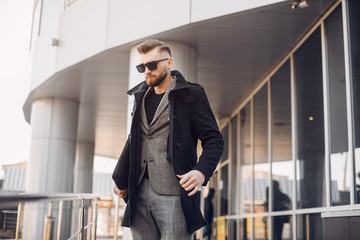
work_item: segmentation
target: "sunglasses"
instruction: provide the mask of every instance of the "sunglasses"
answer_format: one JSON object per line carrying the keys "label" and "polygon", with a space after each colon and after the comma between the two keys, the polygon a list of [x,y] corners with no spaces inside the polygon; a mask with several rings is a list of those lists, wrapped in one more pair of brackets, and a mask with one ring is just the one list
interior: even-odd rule
{"label": "sunglasses", "polygon": [[167,58],[163,59],[155,61],[149,62],[144,64],[140,64],[136,66],[137,69],[139,73],[144,73],[145,71],[146,66],[150,71],[156,70],[157,68],[157,63],[163,61],[167,60],[170,58]]}

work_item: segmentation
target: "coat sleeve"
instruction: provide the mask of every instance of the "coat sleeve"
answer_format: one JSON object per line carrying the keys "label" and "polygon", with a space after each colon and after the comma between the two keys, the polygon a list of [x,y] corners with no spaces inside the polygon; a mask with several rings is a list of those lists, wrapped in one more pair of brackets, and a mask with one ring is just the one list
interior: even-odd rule
{"label": "coat sleeve", "polygon": [[130,153],[130,138],[131,140],[130,136],[127,140],[122,152],[116,165],[112,175],[112,178],[119,189],[123,189],[127,188],[128,184],[129,165]]}
{"label": "coat sleeve", "polygon": [[202,172],[205,176],[205,180],[204,185],[206,184],[214,172],[222,154],[224,145],[223,138],[218,128],[217,123],[214,116],[204,90],[201,86],[197,86],[194,90],[193,96],[195,101],[191,103],[190,111],[192,122],[192,126],[198,139],[200,139],[203,150],[198,162],[194,169]]}

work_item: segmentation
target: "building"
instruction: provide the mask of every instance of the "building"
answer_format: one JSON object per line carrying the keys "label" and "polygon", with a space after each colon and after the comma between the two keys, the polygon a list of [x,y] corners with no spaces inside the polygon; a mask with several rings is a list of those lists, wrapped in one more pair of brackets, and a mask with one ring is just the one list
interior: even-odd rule
{"label": "building", "polygon": [[[24,106],[25,119],[32,125],[31,150],[26,191],[35,192],[91,192],[92,161],[94,154],[118,158],[127,134],[129,110],[133,100],[126,96],[126,91],[143,79],[135,71],[136,53],[134,46],[145,39],[154,37],[166,41],[174,50],[175,69],[182,71],[187,78],[202,85],[205,89],[226,141],[226,148],[219,166],[210,183],[215,189],[215,216],[225,216],[227,239],[276,239],[275,234],[282,228],[283,239],[349,239],[360,234],[355,225],[359,224],[360,206],[358,192],[360,163],[359,60],[359,17],[360,3],[356,0],[291,0],[215,1],[197,0],[169,2],[165,1],[70,0],[54,1],[37,0],[34,4],[34,11],[30,54],[32,59],[30,92]],[[285,208],[280,209],[275,206],[280,192],[274,190],[276,185],[292,202]],[[42,226],[28,220],[34,230],[27,233],[30,239],[37,239],[36,230]],[[33,218],[46,210],[38,207],[28,210]]]}

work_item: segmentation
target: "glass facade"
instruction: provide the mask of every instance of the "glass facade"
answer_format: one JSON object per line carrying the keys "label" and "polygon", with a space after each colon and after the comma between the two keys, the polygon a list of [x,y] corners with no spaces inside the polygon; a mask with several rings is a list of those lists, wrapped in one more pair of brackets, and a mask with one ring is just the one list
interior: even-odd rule
{"label": "glass facade", "polygon": [[348,0],[348,13],[350,37],[350,54],[352,87],[353,100],[354,124],[354,134],[355,156],[355,170],[354,174],[356,190],[355,199],[356,203],[360,204],[360,31],[359,33],[360,25],[360,18],[359,13],[360,9],[360,5],[359,1],[355,0]]}
{"label": "glass facade", "polygon": [[[227,215],[227,239],[323,239],[327,214],[344,212],[345,216],[355,209],[360,209],[360,151],[360,21],[360,1],[349,0],[344,4],[338,1],[327,12],[269,75],[264,78],[231,116],[222,131],[226,140],[226,150],[217,171],[219,190],[218,216]],[[346,11],[342,6],[348,6]],[[344,30],[347,25],[348,33]],[[350,64],[347,68],[347,59]]]}
{"label": "glass facade", "polygon": [[[288,169],[293,169],[292,152],[291,115],[291,92],[290,69],[290,61],[286,61],[276,74],[270,79],[271,87],[271,112],[272,118],[271,122],[272,130],[272,171],[273,189],[272,200],[273,204],[270,205],[268,210],[279,211],[280,207],[272,207],[278,202],[275,193],[281,192],[289,197],[290,202],[293,200],[292,193],[294,177],[294,172]],[[275,192],[274,183],[280,187]],[[288,210],[292,209],[291,204],[287,204]]]}
{"label": "glass facade", "polygon": [[296,162],[297,172],[297,192],[298,190],[297,204],[299,208],[304,208],[321,207],[325,205],[325,168],[324,122],[323,88],[322,81],[321,35],[319,27],[304,43],[294,54],[295,75],[296,97],[297,147],[297,158]]}
{"label": "glass facade", "polygon": [[[236,179],[237,181],[238,175],[238,171],[237,173],[238,165],[238,155],[237,157],[238,149],[238,113],[236,116],[232,118],[230,122],[231,136],[231,150],[230,175],[230,179]],[[237,214],[237,201],[236,201],[238,197],[237,190],[238,187],[237,184],[231,184],[231,193],[235,193],[230,195],[231,199],[230,204],[230,214]]]}
{"label": "glass facade", "polygon": [[255,234],[254,239],[268,239],[269,230],[267,229],[269,228],[268,219],[270,218],[266,217],[258,217],[254,218],[254,227],[255,231],[254,232]]}
{"label": "glass facade", "polygon": [[219,187],[220,193],[220,216],[223,216],[228,214],[228,202],[229,204],[228,195],[228,165],[222,167],[220,171],[221,174],[219,175],[221,176],[220,181]]}
{"label": "glass facade", "polygon": [[322,219],[320,214],[300,214],[302,215],[297,215],[297,227],[298,231],[297,232],[296,239],[300,240],[307,239],[323,239],[322,224]]}
{"label": "glass facade", "polygon": [[270,166],[268,156],[268,107],[267,100],[268,96],[267,91],[267,85],[264,85],[257,93],[254,97],[254,160],[254,202],[255,212],[264,212],[264,205],[266,201],[266,190],[269,185],[270,170]]}
{"label": "glass facade", "polygon": [[344,57],[343,24],[342,23],[342,10],[340,4],[334,11],[325,21],[325,31],[326,31],[328,63],[328,86],[329,106],[330,138],[331,142],[330,147],[331,183],[331,201],[332,205],[342,205],[351,203],[350,202],[350,162],[348,158],[348,135],[347,131],[348,127],[347,123],[346,100],[345,68]]}
{"label": "glass facade", "polygon": [[251,190],[252,169],[251,162],[251,148],[252,148],[250,132],[250,118],[251,120],[250,111],[250,103],[247,103],[244,108],[240,112],[240,145],[239,149],[240,155],[240,162],[241,174],[240,172],[241,181],[240,186],[241,192],[239,202],[240,200],[240,213],[251,213],[251,199],[252,201]]}

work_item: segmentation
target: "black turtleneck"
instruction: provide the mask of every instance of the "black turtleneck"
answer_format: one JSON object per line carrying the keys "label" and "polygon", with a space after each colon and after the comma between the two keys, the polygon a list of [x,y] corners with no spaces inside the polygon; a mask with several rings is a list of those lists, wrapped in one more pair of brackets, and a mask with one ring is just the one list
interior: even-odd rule
{"label": "black turtleneck", "polygon": [[161,100],[165,93],[165,92],[161,94],[156,94],[153,88],[151,88],[148,93],[145,100],[145,108],[147,120],[149,125],[152,121],[155,114],[157,108]]}

